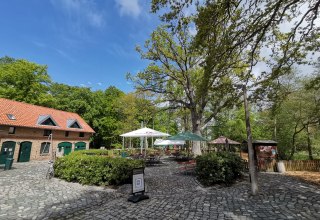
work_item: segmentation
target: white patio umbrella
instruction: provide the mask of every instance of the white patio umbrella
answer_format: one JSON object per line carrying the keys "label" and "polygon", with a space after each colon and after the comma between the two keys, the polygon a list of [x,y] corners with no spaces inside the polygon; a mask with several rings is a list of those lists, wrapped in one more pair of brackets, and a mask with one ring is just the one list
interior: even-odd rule
{"label": "white patio umbrella", "polygon": [[163,137],[170,136],[169,134],[158,131],[145,127],[137,130],[135,130],[121,135],[119,136],[126,137]]}
{"label": "white patio umbrella", "polygon": [[[158,131],[145,127],[137,130],[136,130],[120,135],[120,136],[125,138],[126,137],[158,137],[165,137],[170,136],[169,134]],[[142,145],[141,147],[141,154],[142,152]]]}
{"label": "white patio umbrella", "polygon": [[184,145],[185,143],[185,141],[177,140],[168,140],[156,139],[154,143],[154,145],[161,146],[176,145]]}

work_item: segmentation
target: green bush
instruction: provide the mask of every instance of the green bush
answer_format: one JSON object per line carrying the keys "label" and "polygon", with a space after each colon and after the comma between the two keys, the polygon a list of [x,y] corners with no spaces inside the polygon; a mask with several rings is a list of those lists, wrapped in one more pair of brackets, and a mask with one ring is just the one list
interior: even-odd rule
{"label": "green bush", "polygon": [[101,149],[92,149],[88,150],[82,150],[73,152],[73,154],[78,154],[93,155],[102,155],[106,156],[110,155],[108,156],[112,155],[112,154],[111,150]]}
{"label": "green bush", "polygon": [[[54,167],[55,171],[55,176],[70,182],[78,182],[82,184],[97,185],[117,185],[130,182],[131,173],[133,168],[144,167],[144,161],[140,160],[131,160],[124,158],[112,158],[104,156],[89,154],[85,154],[84,151],[80,153],[78,152],[72,153],[66,156],[59,158],[55,161]],[[90,151],[86,152],[92,153],[91,149]]]}
{"label": "green bush", "polygon": [[234,183],[236,179],[241,177],[241,173],[244,168],[244,164],[242,159],[237,155],[233,153],[225,152],[215,152],[203,155],[196,158],[196,175],[198,180],[204,185],[208,186],[216,184],[223,183],[227,185]]}

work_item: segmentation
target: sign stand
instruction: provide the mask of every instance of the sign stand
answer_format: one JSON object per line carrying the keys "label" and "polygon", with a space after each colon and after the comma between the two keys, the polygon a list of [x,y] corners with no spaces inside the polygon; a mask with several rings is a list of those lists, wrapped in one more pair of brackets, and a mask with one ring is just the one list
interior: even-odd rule
{"label": "sign stand", "polygon": [[143,167],[141,168],[133,169],[132,174],[132,193],[133,195],[128,198],[128,201],[135,203],[147,199],[149,199],[149,196],[144,194],[145,193],[144,174],[144,169]]}

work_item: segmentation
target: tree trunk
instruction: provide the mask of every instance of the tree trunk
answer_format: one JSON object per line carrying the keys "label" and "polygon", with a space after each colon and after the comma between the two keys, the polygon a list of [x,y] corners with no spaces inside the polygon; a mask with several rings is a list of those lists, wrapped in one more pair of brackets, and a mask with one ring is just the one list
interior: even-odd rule
{"label": "tree trunk", "polygon": [[295,127],[295,131],[292,137],[292,147],[291,152],[289,158],[290,161],[292,159],[294,154],[295,154],[296,150],[295,139],[297,134],[298,134],[306,127],[304,126],[298,131],[297,132],[298,122]]}
{"label": "tree trunk", "polygon": [[277,140],[277,120],[275,117],[274,122],[274,140]]}
{"label": "tree trunk", "polygon": [[[191,114],[192,128],[192,132],[200,136],[201,136],[200,127],[200,125],[201,115],[196,112],[196,110],[191,110]],[[202,155],[200,141],[193,141],[192,152],[195,156],[200,155]]]}
{"label": "tree trunk", "polygon": [[309,125],[307,125],[307,139],[308,137],[307,141],[308,145],[307,145],[309,157],[310,160],[313,160],[312,150],[311,139],[310,138]]}
{"label": "tree trunk", "polygon": [[254,153],[254,149],[252,143],[252,138],[250,120],[250,115],[247,100],[247,95],[246,86],[244,85],[243,84],[244,102],[245,113],[246,127],[248,143],[249,164],[249,169],[251,184],[252,194],[255,195],[258,193],[258,186],[256,169],[255,164]]}
{"label": "tree trunk", "polygon": [[292,159],[294,154],[295,154],[296,149],[295,142],[295,137],[296,133],[295,132],[292,138],[292,147],[291,152],[289,158],[290,161]]}

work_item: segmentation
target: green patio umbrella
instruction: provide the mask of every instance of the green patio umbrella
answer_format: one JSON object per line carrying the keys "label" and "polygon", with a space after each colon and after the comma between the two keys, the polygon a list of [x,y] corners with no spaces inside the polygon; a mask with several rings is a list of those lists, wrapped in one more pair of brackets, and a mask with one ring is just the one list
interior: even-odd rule
{"label": "green patio umbrella", "polygon": [[184,132],[177,134],[178,135],[168,137],[167,139],[170,140],[181,140],[198,141],[207,141],[206,139],[201,136],[198,135],[191,132]]}

